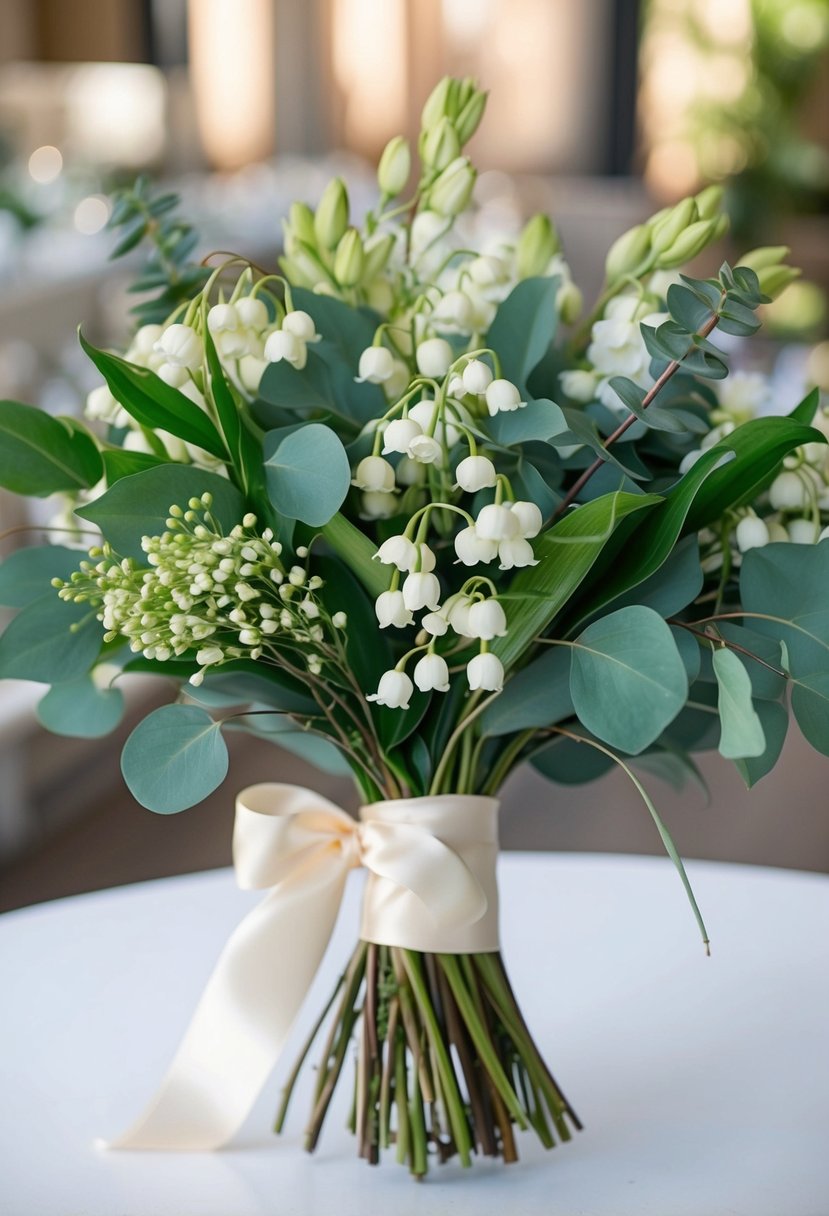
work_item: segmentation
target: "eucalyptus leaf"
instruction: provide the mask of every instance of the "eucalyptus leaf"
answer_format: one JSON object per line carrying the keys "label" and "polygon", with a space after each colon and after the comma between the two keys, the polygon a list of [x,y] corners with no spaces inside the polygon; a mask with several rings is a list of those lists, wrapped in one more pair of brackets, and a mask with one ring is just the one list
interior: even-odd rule
{"label": "eucalyptus leaf", "polygon": [[121,768],[126,783],[136,801],[148,809],[161,814],[177,813],[202,801],[224,781],[228,770],[228,754],[219,723],[215,722],[203,708],[187,705],[169,705],[153,711],[131,733],[122,751]]}
{"label": "eucalyptus leaf", "polygon": [[759,717],[766,742],[765,750],[759,757],[737,758],[734,763],[747,787],[750,788],[775,767],[780,756],[789,725],[789,713],[785,706],[775,702],[755,700],[754,707]]}
{"label": "eucalyptus leaf", "polygon": [[568,429],[561,409],[558,405],[547,399],[529,400],[526,405],[518,410],[498,413],[486,421],[486,430],[495,441],[506,446],[515,446],[531,441],[546,440],[563,433]]}
{"label": "eucalyptus leaf", "polygon": [[103,628],[87,604],[78,604],[61,600],[56,591],[52,590],[21,609],[0,637],[0,678],[15,678],[49,684],[67,681],[83,676],[90,668],[101,650]]}
{"label": "eucalyptus leaf", "polygon": [[793,678],[791,698],[792,711],[805,738],[820,753],[829,756],[829,670],[825,669],[814,673]]}
{"label": "eucalyptus leaf", "polygon": [[558,277],[538,277],[521,280],[499,307],[488,333],[486,344],[496,351],[500,361],[502,376],[514,382],[524,395],[527,391],[527,379],[548,350],[557,329],[557,317],[556,302],[560,281]]}
{"label": "eucalyptus leaf", "polygon": [[347,496],[351,478],[349,461],[341,441],[333,430],[319,423],[311,423],[295,431],[274,445],[265,439],[265,471],[269,497],[276,511],[282,515],[317,527],[328,523],[337,512]]}
{"label": "eucalyptus leaf", "polygon": [[0,563],[0,605],[16,608],[21,608],[48,594],[57,597],[50,584],[53,578],[68,580],[71,574],[78,569],[84,554],[76,549],[47,544],[17,550],[13,552]]}
{"label": "eucalyptus leaf", "polygon": [[761,721],[753,705],[751,693],[751,681],[744,665],[736,653],[725,647],[718,647],[713,654],[712,663],[719,690],[718,707],[721,723],[720,754],[729,759],[761,756],[767,748]]}
{"label": "eucalyptus leaf", "polygon": [[808,676],[829,670],[829,543],[823,541],[816,545],[797,545],[783,542],[749,550],[743,557],[740,576],[740,597],[747,614],[745,624],[756,632],[768,635],[785,643],[790,672],[795,676]]}
{"label": "eucalyptus leaf", "polygon": [[119,725],[124,713],[124,698],[122,692],[115,688],[99,688],[88,674],[76,679],[54,684],[37,705],[37,716],[43,726],[54,734],[80,738],[97,738],[107,735]]}
{"label": "eucalyptus leaf", "polygon": [[552,646],[542,655],[515,674],[506,684],[502,692],[484,712],[481,718],[481,732],[494,737],[530,728],[551,726],[574,714],[574,709],[569,684],[571,661],[570,646]]}

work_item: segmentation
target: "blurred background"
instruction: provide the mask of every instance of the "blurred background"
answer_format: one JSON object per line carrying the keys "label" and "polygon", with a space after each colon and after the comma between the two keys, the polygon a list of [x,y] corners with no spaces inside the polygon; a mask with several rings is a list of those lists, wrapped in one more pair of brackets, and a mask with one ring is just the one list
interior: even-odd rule
{"label": "blurred background", "polygon": [[[195,257],[223,248],[272,266],[279,249],[281,217],[295,198],[314,204],[333,173],[346,177],[356,210],[374,199],[373,160],[393,133],[416,135],[422,102],[442,74],[475,75],[491,93],[489,110],[469,150],[481,172],[476,193],[483,229],[514,229],[535,209],[554,215],[576,280],[589,298],[601,282],[604,252],[617,235],[655,210],[712,181],[724,182],[732,221],[727,257],[762,243],[788,244],[805,274],[767,311],[763,338],[732,358],[773,375],[778,410],[793,406],[809,383],[829,388],[829,346],[825,343],[829,251],[829,0],[450,0],[0,0],[0,396],[35,403],[51,413],[78,413],[98,378],[76,344],[78,323],[101,345],[124,343],[130,329],[128,285],[139,262],[110,262],[109,192],[144,172],[173,186],[201,236]],[[133,802],[119,778],[119,749],[140,712],[172,695],[165,683],[141,682],[129,688],[131,711],[119,731],[101,742],[59,738],[44,733],[34,711],[44,688],[27,682],[0,682],[0,909],[90,889],[229,863],[234,790],[259,779],[309,784],[353,807],[348,782],[319,774],[269,742],[237,739],[229,781],[207,803],[173,818],[156,817]],[[781,765],[748,796],[735,770],[715,755],[701,759],[711,801],[697,788],[678,793],[654,778],[653,791],[681,852],[691,856],[829,871],[829,818],[826,813],[827,762],[811,752],[792,726]],[[505,792],[502,831],[505,847],[641,852],[662,850],[649,818],[621,773],[587,786],[552,786],[529,772],[517,774]],[[0,531],[45,522],[61,509],[60,502],[21,502],[0,494]],[[2,540],[4,554],[32,533],[15,532]],[[702,271],[719,265],[714,250]]]}

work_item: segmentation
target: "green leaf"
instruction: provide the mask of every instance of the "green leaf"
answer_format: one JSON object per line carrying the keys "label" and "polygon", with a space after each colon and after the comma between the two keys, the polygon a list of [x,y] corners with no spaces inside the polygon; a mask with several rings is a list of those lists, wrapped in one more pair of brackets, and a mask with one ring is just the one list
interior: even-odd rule
{"label": "green leaf", "polygon": [[645,408],[643,404],[646,393],[632,381],[624,377],[612,377],[609,383],[628,409],[646,426],[652,429],[677,434],[687,432],[688,427],[685,416],[653,404]]}
{"label": "green leaf", "polygon": [[[328,371],[324,362],[312,352],[305,367],[300,371],[284,360],[268,364],[260,380],[259,397],[262,402],[277,406],[295,416],[304,412],[326,413],[337,409]],[[267,411],[260,411],[263,417],[267,418]]]}
{"label": "green leaf", "polygon": [[226,532],[242,521],[245,509],[241,493],[225,478],[191,465],[164,464],[120,479],[98,499],[75,512],[80,516],[95,523],[117,554],[142,560],[144,555],[141,546],[141,536],[159,536],[166,530],[166,521],[171,505],[179,505],[186,509],[189,498],[198,497],[207,491],[213,495],[211,513]]}
{"label": "green leaf", "polygon": [[791,419],[807,425],[812,423],[816,412],[820,403],[820,392],[818,388],[813,388],[791,412],[788,416]]}
{"label": "green leaf", "polygon": [[823,541],[814,546],[776,543],[748,551],[743,558],[740,577],[740,596],[743,607],[748,614],[759,614],[747,618],[746,623],[753,630],[785,642],[791,675],[798,677],[829,671],[829,543]]}
{"label": "green leaf", "polygon": [[67,579],[76,570],[85,554],[79,550],[53,545],[39,545],[14,551],[0,563],[0,604],[8,607],[21,608],[48,594],[56,595],[51,586],[51,579],[56,578]]}
{"label": "green leaf", "polygon": [[549,780],[565,786],[587,784],[603,776],[614,767],[613,757],[588,745],[591,740],[585,731],[586,738],[578,741],[563,735],[556,738],[547,746],[538,751],[532,758],[531,763],[534,768]]}
{"label": "green leaf", "polygon": [[622,521],[633,513],[652,509],[662,500],[656,495],[633,494],[617,491],[580,506],[570,512],[536,541],[533,546],[539,565],[522,569],[512,581],[509,596],[504,602],[508,621],[508,636],[496,640],[492,649],[508,667],[524,653],[529,642],[544,631],[571,598]]}
{"label": "green leaf", "polygon": [[821,754],[829,756],[829,670],[825,669],[809,675],[793,677],[791,699],[792,711],[805,738]]}
{"label": "green leaf", "polygon": [[719,690],[718,707],[721,722],[720,753],[726,758],[732,759],[761,756],[767,748],[761,721],[752,703],[750,677],[738,655],[725,647],[718,647],[713,654],[712,663]]}
{"label": "green leaf", "polygon": [[[673,616],[694,601],[702,589],[704,577],[700,562],[697,536],[690,536],[683,539],[671,552],[665,561],[655,572],[644,579],[613,602],[614,609],[630,603],[642,604],[653,609],[664,618]],[[635,536],[632,544],[638,544]]]}
{"label": "green leaf", "polygon": [[131,364],[122,358],[96,348],[79,333],[80,345],[104,377],[113,396],[138,423],[151,429],[163,429],[220,459],[228,457],[225,446],[214,424],[202,409],[177,389],[165,383],[151,370]]}
{"label": "green leaf", "polygon": [[97,738],[107,735],[118,726],[124,714],[124,698],[120,689],[98,688],[88,674],[80,678],[56,684],[46,693],[37,706],[37,716],[43,726],[54,734],[80,738]]}
{"label": "green leaf", "polygon": [[228,770],[228,751],[221,733],[221,724],[213,721],[206,711],[196,706],[170,705],[153,711],[133,730],[122,751],[121,768],[125,781],[133,796],[143,807],[162,814],[177,813],[202,801],[224,781]]}
{"label": "green leaf", "polygon": [[497,353],[501,364],[501,375],[516,384],[524,396],[527,392],[527,379],[549,348],[557,329],[556,299],[560,283],[558,277],[546,278],[538,277],[521,280],[499,307],[487,336],[487,345]]}
{"label": "green leaf", "polygon": [[789,714],[785,706],[772,701],[755,701],[754,707],[759,717],[767,745],[761,756],[753,757],[737,758],[734,763],[747,787],[751,788],[775,766],[781,753],[789,722]]}
{"label": "green leaf", "polygon": [[15,493],[44,497],[59,491],[76,491],[94,486],[102,475],[102,462],[100,453],[92,437],[82,429],[74,429],[40,409],[9,400],[0,401],[0,486]]}
{"label": "green leaf", "polygon": [[351,769],[342,752],[334,743],[317,735],[305,732],[291,720],[280,714],[273,714],[238,719],[229,725],[228,729],[240,731],[273,744],[300,757],[321,771],[334,776],[351,776]]}
{"label": "green leaf", "polygon": [[129,451],[115,448],[102,451],[105,477],[109,487],[122,478],[169,462],[160,457],[146,453]]}
{"label": "green leaf", "polygon": [[330,521],[344,501],[350,485],[351,473],[348,458],[341,441],[334,431],[322,424],[311,423],[280,439],[275,446],[265,437],[265,470],[269,497],[277,512],[291,519],[296,519],[312,526],[322,526]]}
{"label": "green leaf", "polygon": [[390,578],[389,570],[373,558],[377,550],[376,544],[353,524],[343,514],[337,513],[322,527],[321,532],[330,546],[356,576],[372,597],[376,598],[383,591],[388,589]]}
{"label": "green leaf", "polygon": [[484,735],[498,736],[533,727],[551,726],[574,714],[574,710],[569,683],[571,656],[569,646],[552,646],[549,650],[509,679],[502,692],[481,716],[481,730]]}
{"label": "green leaf", "polygon": [[689,691],[686,671],[670,629],[657,613],[645,606],[633,605],[614,612],[590,625],[574,642],[570,682],[574,707],[581,722],[597,737],[630,754],[637,754],[654,742],[684,706]]}
{"label": "green leaf", "polygon": [[103,629],[87,604],[77,604],[61,600],[56,591],[52,590],[21,609],[0,637],[0,678],[15,678],[48,684],[64,682],[85,675],[101,651]]}
{"label": "green leaf", "polygon": [[265,497],[265,484],[261,446],[248,428],[242,416],[242,407],[237,401],[234,391],[227,381],[210,333],[205,331],[205,348],[209,372],[208,392],[213,403],[231,460],[236,478],[243,491],[261,510],[260,503]]}
{"label": "green leaf", "polygon": [[705,796],[710,796],[706,784],[698,767],[688,754],[678,749],[656,748],[636,757],[635,765],[668,784],[679,794],[683,791],[689,780],[693,781],[701,790]]}
{"label": "green leaf", "polygon": [[[667,291],[667,307],[672,318],[690,334],[696,334],[710,320],[714,311],[707,301],[702,299],[694,292],[678,284],[671,284]],[[719,292],[717,292],[717,306],[719,303]]]}
{"label": "green leaf", "polygon": [[499,413],[485,422],[486,430],[495,441],[506,446],[512,446],[538,440],[546,440],[567,430],[567,424],[561,409],[558,405],[547,399],[529,400],[525,406],[515,411]]}

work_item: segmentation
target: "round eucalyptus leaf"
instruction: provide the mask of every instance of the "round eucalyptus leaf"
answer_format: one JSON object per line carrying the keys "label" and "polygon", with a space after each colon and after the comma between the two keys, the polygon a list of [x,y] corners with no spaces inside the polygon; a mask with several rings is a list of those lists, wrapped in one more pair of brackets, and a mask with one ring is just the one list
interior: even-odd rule
{"label": "round eucalyptus leaf", "polygon": [[146,808],[161,814],[175,814],[200,802],[221,785],[228,771],[228,751],[219,726],[205,710],[195,706],[171,705],[153,711],[133,730],[122,751],[121,768],[126,784],[137,801]]}
{"label": "round eucalyptus leaf", "polygon": [[37,705],[37,716],[43,726],[54,734],[80,738],[96,738],[107,735],[120,723],[124,710],[124,700],[122,692],[118,689],[98,688],[88,675],[77,679],[53,685]]}
{"label": "round eucalyptus leaf", "polygon": [[315,527],[324,525],[335,515],[347,495],[351,478],[349,461],[342,443],[334,431],[320,423],[311,423],[291,432],[273,447],[265,440],[265,467],[268,493],[273,506],[279,514]]}

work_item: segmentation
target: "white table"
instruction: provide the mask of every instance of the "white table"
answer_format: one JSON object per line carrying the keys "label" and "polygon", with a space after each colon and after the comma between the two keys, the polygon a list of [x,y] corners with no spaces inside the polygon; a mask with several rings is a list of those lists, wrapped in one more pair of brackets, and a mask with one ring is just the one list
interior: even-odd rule
{"label": "white table", "polygon": [[[557,1076],[586,1125],[575,1141],[546,1154],[525,1134],[518,1167],[479,1161],[467,1172],[453,1164],[434,1170],[420,1187],[393,1160],[375,1170],[354,1158],[354,1143],[343,1129],[347,1085],[341,1090],[317,1155],[308,1158],[298,1147],[307,1106],[305,1091],[297,1093],[284,1138],[270,1136],[270,1122],[292,1053],[287,1054],[233,1146],[209,1155],[106,1152],[93,1148],[94,1139],[122,1131],[149,1098],[183,1030],[220,946],[257,895],[239,893],[228,871],[149,883],[56,902],[0,917],[0,963],[4,993],[0,1002],[0,1212],[5,1216],[352,1216],[465,1213],[538,1216],[824,1216],[829,1210],[829,880],[813,875],[698,862],[687,867],[712,936],[713,956],[706,960],[677,878],[665,859],[512,854],[501,858],[504,951],[525,1013]],[[303,1018],[306,1024],[326,993],[353,940],[359,884],[355,876],[329,953]]]}

